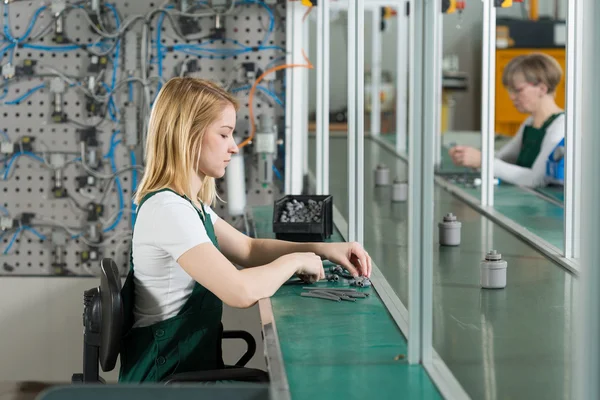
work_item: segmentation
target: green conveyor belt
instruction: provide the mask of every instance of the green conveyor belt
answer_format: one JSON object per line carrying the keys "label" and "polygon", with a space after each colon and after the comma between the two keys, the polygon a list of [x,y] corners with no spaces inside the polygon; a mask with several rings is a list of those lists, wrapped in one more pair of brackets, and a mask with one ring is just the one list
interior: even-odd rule
{"label": "green conveyor belt", "polygon": [[[358,299],[355,303],[345,302],[338,303],[319,299],[301,297],[303,284],[289,284],[282,287],[271,300],[275,320],[292,399],[392,399],[404,398],[417,399],[440,399],[441,397],[423,367],[407,365],[406,359],[394,359],[399,355],[407,355],[407,342],[373,288],[361,289],[371,294],[367,299]],[[253,213],[258,237],[272,237],[272,207],[253,207]],[[318,286],[342,287],[347,285],[339,283],[319,282]],[[337,231],[331,238],[335,241],[343,241]]]}

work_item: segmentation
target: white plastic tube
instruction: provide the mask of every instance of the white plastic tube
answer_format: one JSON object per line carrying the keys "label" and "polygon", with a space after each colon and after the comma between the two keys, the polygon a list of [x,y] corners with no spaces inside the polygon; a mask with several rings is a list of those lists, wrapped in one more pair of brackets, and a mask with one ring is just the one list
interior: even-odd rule
{"label": "white plastic tube", "polygon": [[243,155],[235,154],[232,157],[226,172],[227,202],[228,212],[230,216],[238,216],[243,215],[246,204],[245,168]]}

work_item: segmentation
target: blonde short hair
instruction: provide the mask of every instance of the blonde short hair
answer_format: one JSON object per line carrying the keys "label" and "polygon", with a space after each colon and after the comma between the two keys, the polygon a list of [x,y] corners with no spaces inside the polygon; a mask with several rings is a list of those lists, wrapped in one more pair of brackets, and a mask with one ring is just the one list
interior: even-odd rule
{"label": "blonde short hair", "polygon": [[559,63],[551,56],[541,53],[530,53],[530,54],[518,56],[511,60],[504,69],[502,78],[502,82],[504,86],[510,89],[514,89],[514,77],[518,74],[522,74],[526,82],[535,85],[542,83],[548,88],[548,94],[554,94],[556,89],[562,78],[562,69]]}
{"label": "blonde short hair", "polygon": [[185,77],[171,78],[161,89],[155,101],[151,112],[146,143],[146,164],[143,177],[134,196],[134,203],[138,205],[148,193],[169,187],[191,199],[197,199],[205,204],[212,205],[217,197],[215,178],[205,176],[199,193],[191,193],[190,174],[196,172],[201,153],[202,141],[207,128],[219,118],[225,107],[231,105],[238,111],[239,105],[234,96],[216,84],[207,80]]}

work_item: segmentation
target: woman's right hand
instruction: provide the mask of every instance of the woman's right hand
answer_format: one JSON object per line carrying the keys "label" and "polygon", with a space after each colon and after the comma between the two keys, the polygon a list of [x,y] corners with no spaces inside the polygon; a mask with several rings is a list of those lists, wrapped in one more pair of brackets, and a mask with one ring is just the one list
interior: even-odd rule
{"label": "woman's right hand", "polygon": [[283,256],[293,258],[297,266],[296,275],[303,280],[310,283],[313,283],[325,278],[325,275],[321,258],[313,252],[305,252],[301,253],[294,253]]}

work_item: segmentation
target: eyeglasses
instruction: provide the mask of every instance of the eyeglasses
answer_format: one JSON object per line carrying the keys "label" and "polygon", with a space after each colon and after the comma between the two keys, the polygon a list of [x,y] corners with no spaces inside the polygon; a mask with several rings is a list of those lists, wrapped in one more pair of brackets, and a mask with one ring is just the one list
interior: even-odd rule
{"label": "eyeglasses", "polygon": [[517,95],[524,91],[527,87],[535,86],[532,84],[528,83],[518,88],[514,87],[508,87],[507,89],[510,95]]}

